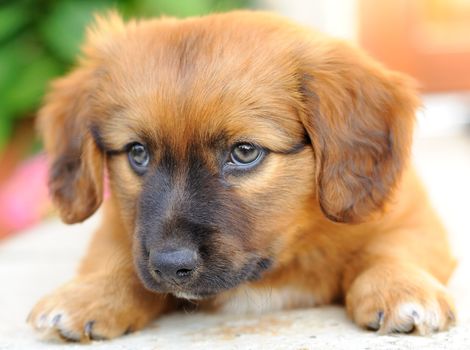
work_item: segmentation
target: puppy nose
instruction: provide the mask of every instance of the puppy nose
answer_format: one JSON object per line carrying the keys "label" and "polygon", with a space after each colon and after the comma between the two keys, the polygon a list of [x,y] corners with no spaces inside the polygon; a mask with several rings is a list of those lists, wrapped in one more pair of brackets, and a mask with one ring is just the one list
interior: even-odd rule
{"label": "puppy nose", "polygon": [[196,252],[190,249],[184,248],[179,249],[165,250],[151,250],[149,258],[151,266],[158,275],[163,278],[181,281],[188,279],[196,267],[198,258]]}

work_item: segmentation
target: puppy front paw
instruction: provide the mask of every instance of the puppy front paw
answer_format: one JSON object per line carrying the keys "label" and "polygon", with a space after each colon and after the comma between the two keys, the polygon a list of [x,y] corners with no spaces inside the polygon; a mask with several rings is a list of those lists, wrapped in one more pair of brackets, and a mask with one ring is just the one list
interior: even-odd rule
{"label": "puppy front paw", "polygon": [[162,308],[162,303],[156,300],[158,296],[148,295],[146,291],[136,291],[136,286],[124,285],[115,279],[107,276],[90,275],[85,277],[79,277],[64,285],[38,302],[28,317],[28,322],[38,331],[48,338],[60,338],[67,341],[84,342],[92,340],[100,340],[113,338],[143,328]]}
{"label": "puppy front paw", "polygon": [[377,266],[366,271],[359,275],[351,286],[346,296],[346,307],[349,315],[359,326],[382,333],[416,333],[422,335],[445,330],[455,323],[455,310],[452,298],[443,285],[432,276],[424,271],[417,268],[400,269],[395,267],[383,267]]}

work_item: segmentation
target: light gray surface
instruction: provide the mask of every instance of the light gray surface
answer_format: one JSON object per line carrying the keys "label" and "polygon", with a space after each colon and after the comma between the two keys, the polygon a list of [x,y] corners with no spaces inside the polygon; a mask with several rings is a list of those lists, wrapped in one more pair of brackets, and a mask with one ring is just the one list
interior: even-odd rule
{"label": "light gray surface", "polygon": [[[469,216],[470,182],[470,139],[457,135],[441,138],[424,138],[417,141],[414,151],[417,167],[429,189],[434,202],[450,230],[451,240],[460,264],[450,283],[451,292],[455,296],[459,313],[458,325],[448,332],[425,337],[411,336],[379,336],[374,333],[360,330],[346,318],[344,309],[340,307],[328,307],[242,317],[200,314],[177,314],[164,317],[145,330],[110,342],[95,342],[86,348],[114,349],[331,349],[470,349],[470,262],[467,252],[470,247]],[[0,244],[0,349],[76,349],[82,345],[52,343],[39,340],[24,322],[29,310],[40,297],[71,277],[78,261],[97,222],[96,217],[82,225],[66,226],[54,219]]]}

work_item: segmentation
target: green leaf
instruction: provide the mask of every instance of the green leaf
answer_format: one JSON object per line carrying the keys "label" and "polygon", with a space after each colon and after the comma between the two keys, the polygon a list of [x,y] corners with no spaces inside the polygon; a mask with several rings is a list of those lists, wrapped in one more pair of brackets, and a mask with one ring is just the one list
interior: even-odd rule
{"label": "green leaf", "polygon": [[30,33],[25,33],[0,48],[0,104],[2,112],[6,113],[12,117],[20,117],[24,113],[33,111],[38,105],[43,93],[46,81],[55,76],[63,72],[64,66],[52,56],[48,55],[44,51],[38,44],[35,37]]}
{"label": "green leaf", "polygon": [[34,63],[22,68],[19,72],[14,82],[5,93],[3,97],[4,98],[6,110],[10,111],[16,117],[22,117],[25,113],[34,111],[38,106],[44,93],[45,88],[49,80],[53,77],[61,73],[58,65],[52,58],[45,56],[36,57]]}
{"label": "green leaf", "polygon": [[29,22],[30,18],[29,12],[22,3],[15,2],[5,6],[0,7],[0,40],[5,40],[27,24]]}
{"label": "green leaf", "polygon": [[0,152],[2,151],[6,144],[11,134],[12,128],[12,124],[10,119],[4,114],[0,111]]}
{"label": "green leaf", "polygon": [[45,44],[58,56],[66,62],[73,62],[79,50],[80,45],[84,37],[86,25],[92,21],[94,12],[102,12],[106,8],[112,7],[112,2],[104,0],[98,1],[93,1],[65,0],[63,1],[57,1],[55,6],[52,10],[50,14],[43,19],[40,30]]}
{"label": "green leaf", "polygon": [[23,68],[29,65],[31,57],[33,59],[38,55],[31,48],[24,35],[18,38],[14,41],[12,41],[0,48],[0,106],[2,107],[2,111],[6,113],[11,113],[9,100],[7,96],[9,92],[11,92]]}
{"label": "green leaf", "polygon": [[142,0],[137,2],[134,11],[131,15],[135,15],[149,17],[163,14],[171,16],[182,17],[192,16],[205,14],[211,12],[213,6],[211,0],[186,0],[182,1],[162,0]]}
{"label": "green leaf", "polygon": [[252,1],[248,0],[212,0],[213,7],[213,11],[222,12],[224,12],[236,9],[247,8],[252,7]]}
{"label": "green leaf", "polygon": [[18,47],[12,47],[12,45],[7,45],[0,48],[0,105],[4,107],[3,99],[3,95],[5,91],[13,82],[16,76],[18,69],[18,64],[17,56],[19,53]]}

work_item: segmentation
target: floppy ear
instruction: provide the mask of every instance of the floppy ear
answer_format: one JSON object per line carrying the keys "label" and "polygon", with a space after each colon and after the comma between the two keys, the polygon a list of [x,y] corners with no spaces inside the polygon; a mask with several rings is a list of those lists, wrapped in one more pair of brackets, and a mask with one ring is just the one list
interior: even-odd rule
{"label": "floppy ear", "polygon": [[105,159],[104,151],[98,145],[92,134],[97,130],[92,129],[92,118],[96,119],[101,114],[95,97],[99,92],[97,81],[98,77],[103,75],[103,61],[105,57],[112,56],[115,43],[115,37],[125,34],[126,26],[120,16],[116,12],[112,11],[103,16],[96,15],[94,23],[88,28],[85,42],[81,49],[83,57],[76,69],[66,76],[54,82],[43,107],[39,112],[38,127],[44,141],[45,147],[51,162],[49,176],[49,189],[54,202],[59,209],[62,219],[67,223],[74,223],[83,221],[96,211],[102,202]]}
{"label": "floppy ear", "polygon": [[359,222],[375,211],[382,210],[397,183],[409,157],[416,108],[419,104],[413,85],[407,78],[399,74],[385,69],[357,49],[345,43],[328,41],[311,50],[304,59],[301,75],[301,91],[303,102],[302,122],[311,140],[316,160],[316,177],[319,203],[325,215],[330,219],[337,222]]}
{"label": "floppy ear", "polygon": [[45,104],[39,112],[38,126],[43,138],[46,150],[50,159],[49,188],[53,201],[59,209],[63,221],[67,223],[74,223],[83,221],[96,211],[102,202],[103,192],[103,180],[104,154],[99,150],[90,133],[89,126],[89,119],[91,115],[91,104],[90,98],[93,91],[94,70],[90,67],[83,65],[65,77],[55,81],[50,92],[47,96]]}

